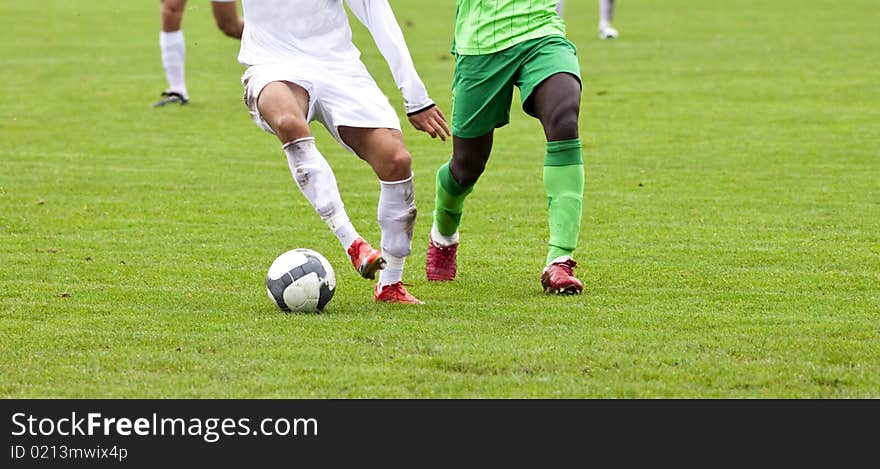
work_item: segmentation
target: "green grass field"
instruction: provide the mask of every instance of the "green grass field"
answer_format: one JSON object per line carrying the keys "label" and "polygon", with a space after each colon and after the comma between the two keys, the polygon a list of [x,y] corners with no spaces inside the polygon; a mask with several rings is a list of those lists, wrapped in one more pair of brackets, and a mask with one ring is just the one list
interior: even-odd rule
{"label": "green grass field", "polygon": [[[419,218],[405,281],[428,304],[412,308],[371,303],[372,282],[358,278],[337,242],[297,190],[276,140],[253,125],[242,103],[237,45],[214,28],[208,2],[192,0],[184,21],[191,105],[153,110],[149,105],[165,86],[158,50],[158,1],[2,2],[0,141],[0,397],[396,398],[879,398],[880,394],[880,38],[875,1],[625,0],[618,6],[616,42],[597,40],[595,1],[569,2],[565,15],[585,73],[581,125],[588,174],[577,271],[588,286],[581,297],[546,297],[538,283],[546,246],[545,198],[541,178],[544,144],[539,124],[514,107],[511,124],[497,133],[493,159],[465,209],[457,282],[435,286],[424,279],[425,252],[433,203],[433,171],[450,156],[451,146],[404,128],[414,158]],[[338,291],[324,315],[282,314],[268,301],[263,283],[274,256],[297,246],[324,252],[337,269]],[[421,76],[448,115],[453,62],[449,54],[454,2],[392,1]],[[362,234],[379,243],[375,218],[378,184],[368,166],[346,152],[316,123],[318,144],[334,167],[349,213]],[[402,115],[402,100],[365,28],[355,23],[355,38],[370,69]]]}

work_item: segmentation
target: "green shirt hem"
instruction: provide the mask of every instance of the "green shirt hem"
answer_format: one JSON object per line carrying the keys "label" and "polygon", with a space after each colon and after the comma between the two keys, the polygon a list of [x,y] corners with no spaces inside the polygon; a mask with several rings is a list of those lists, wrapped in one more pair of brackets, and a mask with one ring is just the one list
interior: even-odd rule
{"label": "green shirt hem", "polygon": [[500,42],[490,47],[461,47],[456,44],[456,48],[453,52],[459,55],[486,55],[495,53],[507,49],[523,42],[543,37],[552,36],[558,36],[565,37],[564,32],[560,31],[559,28],[553,25],[548,25],[526,35],[518,36],[516,38]]}

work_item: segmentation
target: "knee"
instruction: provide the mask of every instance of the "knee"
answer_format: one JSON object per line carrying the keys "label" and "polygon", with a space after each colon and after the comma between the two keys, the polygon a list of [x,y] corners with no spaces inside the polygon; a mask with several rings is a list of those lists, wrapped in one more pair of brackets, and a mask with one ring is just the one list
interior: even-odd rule
{"label": "knee", "polygon": [[181,22],[184,10],[182,6],[174,2],[163,2],[161,9],[161,18],[164,25],[179,25]]}
{"label": "knee", "polygon": [[566,140],[578,138],[579,134],[578,126],[579,116],[579,103],[572,100],[557,106],[550,115],[545,124],[545,132],[549,140],[553,141],[558,140]]}
{"label": "knee", "polygon": [[406,179],[412,176],[412,159],[411,155],[406,149],[401,147],[390,154],[390,156],[383,161],[380,179],[387,181],[398,181]]}
{"label": "knee", "polygon": [[412,156],[407,150],[402,148],[395,152],[389,161],[389,166],[394,169],[394,171],[405,175],[403,179],[410,177],[412,162]]}
{"label": "knee", "polygon": [[308,124],[304,118],[290,114],[285,114],[276,118],[272,124],[272,128],[284,143],[298,139],[308,137],[311,135]]}

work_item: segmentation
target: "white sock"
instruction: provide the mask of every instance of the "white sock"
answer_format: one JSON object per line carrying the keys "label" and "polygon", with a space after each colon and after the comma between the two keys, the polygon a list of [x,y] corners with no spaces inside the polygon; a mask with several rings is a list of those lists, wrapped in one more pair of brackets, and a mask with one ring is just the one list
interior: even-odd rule
{"label": "white sock", "polygon": [[601,28],[603,28],[611,25],[611,23],[613,16],[613,0],[599,0],[600,23],[599,23]]}
{"label": "white sock", "polygon": [[168,90],[179,93],[188,99],[188,94],[185,81],[185,58],[186,54],[184,37],[182,29],[174,32],[168,32],[160,31],[160,44],[162,63],[165,70],[166,76],[169,86]]}
{"label": "white sock", "polygon": [[380,275],[379,282],[381,286],[401,281],[404,262],[411,250],[413,231],[417,213],[414,200],[414,193],[413,176],[404,180],[390,182],[380,181],[381,185],[377,215],[382,237],[381,242],[382,250],[387,263]]}
{"label": "white sock", "polygon": [[347,251],[354,241],[360,236],[351,222],[344,209],[343,208],[340,212],[333,216],[324,220],[325,222],[340,242],[347,253]]}
{"label": "white sock", "polygon": [[335,235],[343,246],[347,250],[359,235],[353,226],[344,208],[334,174],[329,164],[317,148],[313,137],[308,137],[289,142],[283,146],[291,173],[301,191]]}
{"label": "white sock", "polygon": [[564,0],[559,0],[556,10],[557,10],[557,14],[561,17],[563,16],[564,4]]}
{"label": "white sock", "polygon": [[436,244],[440,246],[445,247],[451,246],[459,243],[459,232],[457,231],[450,236],[445,236],[440,233],[435,223],[433,223],[431,231],[431,238]]}
{"label": "white sock", "polygon": [[394,256],[383,249],[383,256],[386,261],[385,268],[379,272],[379,284],[380,288],[384,286],[402,281],[402,275],[406,257]]}

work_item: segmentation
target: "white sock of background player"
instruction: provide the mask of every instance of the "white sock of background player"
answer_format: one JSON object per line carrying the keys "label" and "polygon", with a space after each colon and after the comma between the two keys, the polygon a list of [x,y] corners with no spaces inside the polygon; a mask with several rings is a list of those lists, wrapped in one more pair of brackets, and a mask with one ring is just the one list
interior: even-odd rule
{"label": "white sock of background player", "polygon": [[599,21],[600,28],[604,28],[610,26],[613,19],[614,9],[614,0],[599,0],[600,23]]}
{"label": "white sock of background player", "polygon": [[161,57],[166,76],[169,86],[168,91],[180,93],[185,99],[189,99],[185,80],[185,61],[186,53],[184,36],[182,30],[171,32],[160,31],[160,41]]}

